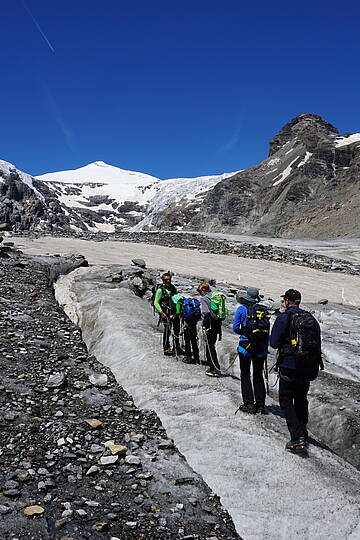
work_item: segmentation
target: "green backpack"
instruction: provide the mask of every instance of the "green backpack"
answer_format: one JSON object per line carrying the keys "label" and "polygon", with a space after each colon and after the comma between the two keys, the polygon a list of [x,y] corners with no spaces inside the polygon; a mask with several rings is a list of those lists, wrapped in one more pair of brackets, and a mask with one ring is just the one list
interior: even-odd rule
{"label": "green backpack", "polygon": [[[174,294],[171,298],[172,303],[175,305],[176,309],[176,311],[180,311],[178,312],[181,313],[184,300],[184,296],[180,294],[176,293],[178,294]],[[178,310],[176,306],[180,305],[180,309]]]}
{"label": "green backpack", "polygon": [[226,297],[222,292],[218,291],[214,291],[206,296],[210,299],[210,304],[209,308],[211,317],[215,320],[222,321],[226,318],[228,310],[227,308]]}

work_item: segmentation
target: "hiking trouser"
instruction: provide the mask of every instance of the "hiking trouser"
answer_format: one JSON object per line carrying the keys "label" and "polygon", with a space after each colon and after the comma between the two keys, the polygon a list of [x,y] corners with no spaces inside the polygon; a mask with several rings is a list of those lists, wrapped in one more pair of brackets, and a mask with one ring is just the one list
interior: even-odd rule
{"label": "hiking trouser", "polygon": [[217,327],[206,330],[206,362],[210,369],[216,372],[220,372],[220,367],[215,346],[219,333],[218,329]]}
{"label": "hiking trouser", "polygon": [[[239,356],[241,377],[241,391],[244,405],[253,405],[254,403],[260,407],[264,407],[265,403],[265,395],[266,397],[265,386],[263,376],[263,372],[264,362],[266,357],[257,358],[257,357],[246,356],[239,352]],[[251,378],[250,373],[251,363],[252,365],[252,381]]]}
{"label": "hiking trouser", "polygon": [[310,384],[309,382],[300,381],[293,379],[292,381],[281,379],[281,369],[280,369],[279,392],[279,400],[280,406],[284,413],[288,428],[291,436],[291,440],[295,440],[301,437],[307,437],[307,431],[306,427],[308,422],[308,405],[307,394],[309,390]]}
{"label": "hiking trouser", "polygon": [[173,319],[165,318],[167,319],[162,319],[163,327],[163,346],[164,350],[167,349],[172,348],[170,344],[170,338],[173,331],[173,335],[175,347],[177,353],[180,349],[179,337],[180,331],[180,320],[177,316]]}
{"label": "hiking trouser", "polygon": [[188,358],[193,357],[194,361],[199,362],[199,351],[197,339],[197,329],[196,325],[192,326],[185,324],[184,327],[184,335],[185,353]]}

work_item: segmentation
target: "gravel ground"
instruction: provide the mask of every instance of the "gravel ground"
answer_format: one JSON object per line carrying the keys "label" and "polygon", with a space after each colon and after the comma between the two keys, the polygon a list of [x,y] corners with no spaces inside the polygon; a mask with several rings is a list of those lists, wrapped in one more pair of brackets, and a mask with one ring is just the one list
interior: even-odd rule
{"label": "gravel ground", "polygon": [[86,264],[82,258],[38,257],[26,256],[3,243],[0,247],[0,418],[1,433],[0,448],[0,538],[9,539],[126,539],[239,539],[229,515],[221,506],[218,498],[197,474],[193,471],[168,437],[154,411],[136,409],[131,397],[116,382],[111,372],[88,354],[79,329],[73,325],[55,301],[51,285],[51,280],[60,273]]}

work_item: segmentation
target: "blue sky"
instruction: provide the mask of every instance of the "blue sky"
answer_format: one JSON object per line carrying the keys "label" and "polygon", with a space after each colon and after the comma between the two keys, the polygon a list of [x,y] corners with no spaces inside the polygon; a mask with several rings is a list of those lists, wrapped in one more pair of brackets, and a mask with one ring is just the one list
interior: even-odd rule
{"label": "blue sky", "polygon": [[360,4],[359,0],[330,1],[317,0],[292,3],[287,0],[250,2],[201,0],[170,2],[160,1],[92,0],[13,0],[1,4],[1,139],[0,158],[31,174],[77,168],[94,161],[101,160],[122,168],[145,172],[161,178],[194,176],[232,171],[252,165],[267,157],[269,141],[283,125],[299,114],[309,112],[321,115],[343,132],[360,132],[359,90],[360,86],[359,59],[360,45],[359,34]]}

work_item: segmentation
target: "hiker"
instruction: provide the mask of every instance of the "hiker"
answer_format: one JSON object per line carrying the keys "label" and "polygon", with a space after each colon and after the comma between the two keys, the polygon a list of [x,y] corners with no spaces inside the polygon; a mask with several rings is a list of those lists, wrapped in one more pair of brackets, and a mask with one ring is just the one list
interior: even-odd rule
{"label": "hiker", "polygon": [[182,308],[181,312],[182,314],[183,334],[184,338],[185,356],[182,362],[189,364],[200,364],[198,341],[197,323],[201,318],[201,309],[199,300],[192,298],[185,298],[182,303]]}
{"label": "hiker", "polygon": [[215,320],[211,315],[210,309],[211,297],[211,289],[209,283],[204,281],[205,282],[200,283],[197,289],[201,297],[200,299],[202,316],[202,327],[205,340],[205,345],[206,363],[208,367],[204,374],[213,377],[219,377],[221,374],[220,366],[219,364],[215,345],[218,338],[221,339],[221,330],[222,324],[221,320]]}
{"label": "hiker", "polygon": [[[177,289],[171,282],[171,273],[167,272],[162,275],[162,283],[155,292],[154,307],[159,314],[159,322],[163,322],[163,345],[164,355],[169,356],[173,356],[175,351],[179,355],[185,354],[183,350],[181,349],[179,341],[180,327],[180,320],[179,315],[176,314],[176,307],[172,300],[172,296],[177,295]],[[173,339],[175,347],[175,350],[170,346],[170,338],[172,329],[173,331]]]}
{"label": "hiker", "polygon": [[299,307],[301,300],[301,293],[294,289],[288,289],[283,296],[285,312],[277,316],[272,329],[270,339],[270,346],[279,350],[277,364],[279,371],[279,402],[285,416],[291,439],[286,445],[286,449],[294,452],[306,450],[307,445],[308,402],[307,397],[311,381],[317,376],[319,368],[324,369],[321,357],[321,340],[319,324],[313,316]]}
{"label": "hiker", "polygon": [[[239,335],[239,344],[237,349],[239,357],[241,377],[241,392],[243,401],[238,410],[252,414],[265,414],[265,399],[266,395],[263,375],[264,365],[267,359],[270,322],[270,316],[265,308],[258,304],[260,299],[258,288],[250,287],[245,291],[241,291],[237,297],[240,304],[235,314],[233,322],[233,331]],[[252,367],[252,381],[250,374],[251,365]]]}

